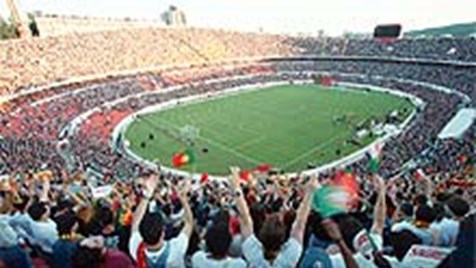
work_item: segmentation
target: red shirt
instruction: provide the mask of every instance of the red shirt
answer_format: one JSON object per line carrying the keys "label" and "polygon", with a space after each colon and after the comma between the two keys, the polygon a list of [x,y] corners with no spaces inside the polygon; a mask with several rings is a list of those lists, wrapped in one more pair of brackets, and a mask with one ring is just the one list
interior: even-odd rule
{"label": "red shirt", "polygon": [[135,267],[132,261],[127,255],[120,251],[112,249],[107,249],[107,250],[104,256],[104,262],[102,267],[105,268],[135,268]]}

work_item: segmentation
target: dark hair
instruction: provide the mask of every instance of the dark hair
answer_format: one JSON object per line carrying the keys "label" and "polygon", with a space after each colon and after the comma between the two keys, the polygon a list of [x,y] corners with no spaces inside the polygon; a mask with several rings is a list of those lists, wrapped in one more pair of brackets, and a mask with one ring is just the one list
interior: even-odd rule
{"label": "dark hair", "polygon": [[463,217],[468,213],[470,209],[469,205],[467,201],[459,197],[457,197],[455,196],[448,200],[446,203],[448,207],[453,214],[458,217]]}
{"label": "dark hair", "polygon": [[20,195],[20,197],[18,201],[17,202],[13,202],[13,207],[17,210],[21,212],[24,212],[29,202],[30,198],[26,195]]}
{"label": "dark hair", "polygon": [[283,213],[283,218],[282,220],[286,228],[286,241],[289,237],[289,235],[291,231],[293,223],[294,223],[296,217],[296,213],[295,210],[288,210],[284,212]]}
{"label": "dark hair", "polygon": [[400,205],[400,210],[404,215],[408,217],[412,217],[414,212],[413,206],[409,203],[405,202]]}
{"label": "dark hair", "polygon": [[435,203],[433,206],[433,208],[435,212],[435,221],[438,222],[439,222],[445,217],[446,213],[444,205],[441,203]]}
{"label": "dark hair", "polygon": [[331,241],[332,241],[327,232],[323,227],[321,223],[323,219],[321,215],[317,212],[312,211],[309,216],[308,219],[308,226],[310,226],[311,230],[311,232],[314,236],[320,240]]}
{"label": "dark hair", "polygon": [[417,236],[415,234],[408,230],[403,230],[403,231],[392,233],[390,233],[389,239],[391,244],[393,248],[393,252],[396,258],[401,262],[408,251],[413,245],[422,243],[422,240]]}
{"label": "dark hair", "polygon": [[413,202],[415,206],[421,206],[426,205],[428,201],[428,197],[426,195],[422,194],[419,194],[421,195],[417,195],[414,199]]}
{"label": "dark hair", "polygon": [[32,203],[28,209],[28,213],[32,219],[36,221],[40,220],[43,215],[47,212],[47,209],[46,204],[45,204],[41,202],[34,202],[33,205]]}
{"label": "dark hair", "polygon": [[101,206],[103,207],[98,208],[96,212],[96,219],[100,222],[102,227],[104,228],[106,226],[114,223],[114,214],[112,210],[108,207]]}
{"label": "dark hair", "polygon": [[75,214],[71,212],[67,212],[65,213],[60,215],[55,218],[55,222],[57,223],[57,228],[59,236],[60,235],[69,234],[71,233],[73,228],[77,222],[77,218]]}
{"label": "dark hair", "polygon": [[232,237],[229,231],[229,227],[227,223],[223,222],[218,222],[210,227],[207,231],[205,238],[206,245],[212,256],[218,258],[222,258],[226,256],[229,248],[232,241]]}
{"label": "dark hair", "polygon": [[230,219],[230,216],[228,211],[223,209],[220,209],[214,216],[212,219],[212,222],[215,226],[215,224],[224,223],[228,223]]}
{"label": "dark hair", "polygon": [[74,206],[74,202],[70,201],[72,200],[65,199],[63,199],[59,201],[56,206],[55,209],[57,212],[67,209],[72,209]]}
{"label": "dark hair", "polygon": [[279,251],[281,247],[285,241],[286,237],[286,227],[280,218],[278,214],[273,214],[268,216],[264,222],[258,234],[259,239],[263,245],[265,253],[265,258],[269,260],[274,258],[275,256],[271,255],[272,252]]}
{"label": "dark hair", "polygon": [[356,250],[353,245],[353,240],[358,233],[364,228],[362,224],[362,223],[352,216],[347,214],[340,214],[332,217],[332,218],[338,225],[343,237],[342,237],[344,241],[352,252],[356,253]]}
{"label": "dark hair", "polygon": [[139,225],[139,232],[142,237],[144,242],[149,245],[153,245],[157,244],[160,240],[162,236],[164,229],[164,223],[162,217],[159,213],[146,213],[143,218]]}
{"label": "dark hair", "polygon": [[448,193],[444,192],[441,192],[436,194],[435,199],[439,202],[446,202],[450,197],[451,199],[452,195]]}
{"label": "dark hair", "polygon": [[101,249],[91,249],[87,247],[78,247],[74,252],[71,258],[71,266],[74,268],[99,268],[101,267],[102,257]]}
{"label": "dark hair", "polygon": [[255,203],[250,206],[250,214],[253,221],[253,228],[256,233],[260,233],[259,232],[266,218],[265,208],[262,204],[256,203]]}
{"label": "dark hair", "polygon": [[436,218],[436,214],[435,210],[431,207],[427,205],[422,205],[418,207],[417,208],[415,214],[415,219],[419,221],[423,221],[428,223],[432,223]]}

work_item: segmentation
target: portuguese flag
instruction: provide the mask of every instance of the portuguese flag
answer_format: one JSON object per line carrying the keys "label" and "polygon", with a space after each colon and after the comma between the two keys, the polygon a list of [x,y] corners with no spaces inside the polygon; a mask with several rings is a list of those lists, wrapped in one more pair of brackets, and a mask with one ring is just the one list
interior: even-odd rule
{"label": "portuguese flag", "polygon": [[370,160],[368,168],[368,171],[372,173],[378,173],[380,164],[379,165],[380,160],[380,156],[382,148],[382,144],[381,141],[377,141],[372,149],[371,148],[370,155],[371,159]]}
{"label": "portuguese flag", "polygon": [[177,168],[179,168],[186,165],[191,164],[195,162],[195,153],[193,149],[190,148],[178,153],[177,153],[172,156],[172,165]]}
{"label": "portuguese flag", "polygon": [[349,169],[344,171],[340,171],[336,173],[331,183],[325,185],[315,191],[313,197],[312,206],[314,210],[320,213],[322,217],[327,218],[337,214],[346,213],[355,205],[358,199],[359,187],[354,174]]}

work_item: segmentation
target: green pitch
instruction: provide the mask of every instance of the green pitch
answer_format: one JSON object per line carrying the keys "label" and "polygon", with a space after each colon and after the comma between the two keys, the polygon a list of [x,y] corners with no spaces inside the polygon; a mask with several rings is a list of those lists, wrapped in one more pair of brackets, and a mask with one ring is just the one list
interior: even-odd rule
{"label": "green pitch", "polygon": [[[337,88],[325,88],[315,85],[288,85],[278,86],[263,90],[249,91],[225,97],[182,106],[148,115],[132,123],[126,132],[126,137],[130,144],[130,148],[142,157],[151,160],[158,159],[163,165],[170,166],[172,154],[187,148],[178,138],[180,131],[187,127],[200,131],[195,143],[196,157],[195,171],[219,175],[227,174],[229,165],[237,165],[245,169],[251,169],[262,163],[267,163],[289,172],[307,168],[308,163],[321,165],[349,154],[371,142],[372,138],[364,138],[360,146],[346,143],[354,134],[356,125],[372,118],[382,119],[392,111],[396,109],[400,111],[402,119],[409,115],[413,108],[411,102],[406,99],[383,93],[348,90]],[[339,118],[345,118],[344,123]],[[185,170],[191,170],[190,166]]]}

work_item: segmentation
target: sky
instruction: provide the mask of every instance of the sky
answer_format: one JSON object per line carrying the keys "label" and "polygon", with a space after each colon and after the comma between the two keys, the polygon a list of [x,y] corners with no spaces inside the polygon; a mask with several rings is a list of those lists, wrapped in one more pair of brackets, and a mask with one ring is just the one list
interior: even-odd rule
{"label": "sky", "polygon": [[[345,31],[356,32],[372,32],[375,25],[382,23],[401,23],[404,30],[417,29],[454,23],[476,21],[476,0],[238,0],[232,1],[226,0],[90,0],[16,0],[23,13],[38,10],[48,13],[84,15],[99,17],[126,17],[152,19],[158,19],[161,13],[171,4],[175,5],[186,12],[188,22],[191,26],[222,28],[249,31],[257,31],[261,29],[268,32],[281,33],[298,33],[315,34],[322,28],[326,34],[335,35],[341,34]],[[7,17],[6,0],[0,0],[0,15]]]}

